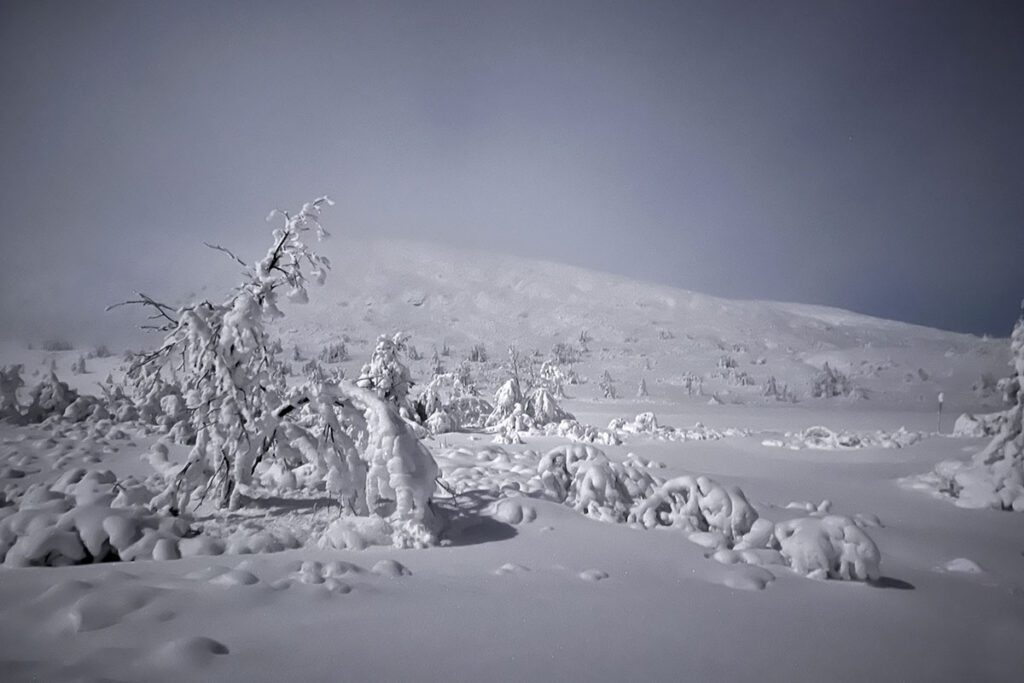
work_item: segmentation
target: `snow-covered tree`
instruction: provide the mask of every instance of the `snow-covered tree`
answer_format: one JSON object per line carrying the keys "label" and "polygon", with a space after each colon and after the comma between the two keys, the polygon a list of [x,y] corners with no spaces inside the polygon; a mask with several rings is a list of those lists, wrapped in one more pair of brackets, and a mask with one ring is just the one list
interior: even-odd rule
{"label": "snow-covered tree", "polygon": [[826,362],[823,367],[821,372],[813,379],[811,387],[811,396],[817,398],[829,398],[850,395],[853,390],[853,386],[848,376],[838,370],[833,368]]}
{"label": "snow-covered tree", "polygon": [[340,363],[349,359],[349,354],[344,340],[330,344],[321,351],[320,355],[320,359],[323,363],[332,364]]}
{"label": "snow-covered tree", "polygon": [[552,360],[546,360],[540,365],[539,376],[539,382],[551,392],[555,398],[566,398],[564,387],[568,380],[567,376],[559,365]]}
{"label": "snow-covered tree", "polygon": [[648,391],[645,379],[641,378],[637,391],[637,398],[644,398],[648,396]]}
{"label": "snow-covered tree", "polygon": [[970,462],[946,461],[936,466],[934,473],[920,478],[924,485],[957,499],[957,504],[966,507],[986,507],[1024,512],[1024,389],[1024,302],[1022,302],[1021,314],[1011,334],[1010,347],[1013,373],[1007,389],[1012,402],[998,431],[986,447],[975,455]]}
{"label": "snow-covered tree", "polygon": [[433,350],[430,361],[431,375],[434,377],[445,373],[445,368],[435,347]]}
{"label": "snow-covered tree", "polygon": [[488,355],[485,346],[482,344],[475,344],[471,349],[469,355],[469,360],[473,362],[478,362],[482,363],[487,361]]}
{"label": "snow-covered tree", "polygon": [[54,415],[59,416],[78,398],[78,393],[67,384],[59,379],[53,366],[44,377],[42,381],[31,389],[29,404],[25,413],[26,419],[30,422],[40,422]]}
{"label": "snow-covered tree", "polygon": [[207,245],[227,253],[245,268],[242,283],[222,302],[198,301],[176,310],[145,295],[128,302],[150,307],[156,327],[167,334],[161,347],[141,357],[129,372],[130,379],[145,380],[145,367],[175,367],[196,440],[188,459],[169,484],[172,493],[191,493],[200,488],[221,506],[240,504],[239,486],[249,483],[256,462],[274,448],[277,422],[271,411],[282,402],[284,387],[281,374],[275,372],[275,347],[266,330],[266,323],[283,315],[278,306],[281,295],[298,304],[308,300],[307,285],[310,280],[322,282],[331,264],[307,245],[304,238],[311,232],[322,238],[327,236],[319,221],[321,210],[330,200],[322,198],[303,206],[299,213],[273,212],[270,217],[281,216],[284,226],[273,231],[273,243],[264,257],[250,266],[222,247]]}
{"label": "snow-covered tree", "polygon": [[607,370],[605,370],[602,375],[599,384],[601,390],[604,398],[615,399],[617,394],[616,395],[615,381]]}
{"label": "snow-covered tree", "polygon": [[18,390],[25,385],[21,375],[23,367],[19,365],[7,365],[0,369],[0,420],[7,420],[20,421],[22,417],[21,410],[17,395]]}
{"label": "snow-covered tree", "polygon": [[406,350],[409,336],[401,331],[389,337],[384,334],[378,338],[377,344],[369,362],[363,366],[356,385],[375,391],[382,399],[391,403],[400,411],[410,416],[412,415],[408,394],[412,383],[408,368],[400,359],[400,354]]}

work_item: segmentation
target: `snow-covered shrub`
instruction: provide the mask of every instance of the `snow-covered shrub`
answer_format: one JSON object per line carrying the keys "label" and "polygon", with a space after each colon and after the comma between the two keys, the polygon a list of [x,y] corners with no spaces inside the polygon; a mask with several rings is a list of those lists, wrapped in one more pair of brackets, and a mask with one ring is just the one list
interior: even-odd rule
{"label": "snow-covered shrub", "polygon": [[1011,360],[1014,372],[1010,382],[1013,406],[1006,411],[998,432],[984,449],[974,455],[970,462],[948,461],[939,463],[931,473],[906,479],[902,482],[909,487],[931,490],[955,499],[957,505],[970,508],[991,508],[1024,512],[1024,391],[1020,390],[1024,382],[1024,302],[1021,315],[1014,327],[1010,340]]}
{"label": "snow-covered shrub", "polygon": [[833,368],[826,362],[821,371],[812,381],[810,393],[813,398],[830,398],[850,395],[855,390],[848,376],[840,371]]}
{"label": "snow-covered shrub", "polygon": [[493,408],[485,423],[485,428],[497,434],[496,441],[500,443],[521,443],[520,434],[575,418],[561,407],[554,395],[544,386],[538,386],[524,396],[516,377],[512,377],[500,386],[496,394]]}
{"label": "snow-covered shrub", "polygon": [[575,419],[565,419],[557,423],[545,425],[544,430],[545,436],[556,436],[578,442],[607,445],[618,445],[622,443],[622,439],[616,432],[597,428],[591,425],[581,423]]}
{"label": "snow-covered shrub", "polygon": [[348,360],[349,356],[346,345],[344,341],[341,341],[330,344],[321,351],[319,358],[321,362],[329,364],[336,364]]}
{"label": "snow-covered shrub", "polygon": [[494,409],[490,402],[480,397],[471,395],[454,396],[444,407],[444,411],[459,425],[458,429],[474,430],[483,429],[487,419]]}
{"label": "snow-covered shrub", "polygon": [[515,411],[518,405],[521,413],[521,405],[524,397],[518,381],[514,376],[501,385],[496,392],[492,412],[485,422],[485,427],[495,427],[506,421]]}
{"label": "snow-covered shrub", "polygon": [[31,389],[29,404],[24,414],[28,422],[40,422],[54,415],[60,416],[78,397],[79,393],[57,378],[55,370],[51,367],[41,382]]}
{"label": "snow-covered shrub", "polygon": [[746,498],[742,490],[737,487],[725,487],[705,476],[681,476],[664,482],[635,508],[632,516],[645,527],[669,526],[692,532],[715,532],[730,547],[751,530],[758,515]]}
{"label": "snow-covered shrub", "polygon": [[574,444],[552,449],[539,461],[537,475],[547,496],[553,500],[566,504],[586,515],[608,522],[624,522],[637,501],[650,494],[654,490],[655,480],[645,469],[632,462],[620,463],[611,462],[602,451],[590,445]]}
{"label": "snow-covered shrub", "polygon": [[563,409],[558,402],[554,394],[544,386],[536,386],[526,398],[524,409],[537,425],[544,425],[570,419],[574,419],[572,415]]}
{"label": "snow-covered shrub", "polygon": [[468,376],[461,372],[436,374],[413,402],[413,408],[418,421],[422,422],[430,432],[435,434],[456,431],[464,428],[469,429],[483,428],[485,420],[493,410],[489,403],[475,395],[475,387],[470,383],[468,387],[463,381],[468,381]]}
{"label": "snow-covered shrub", "polygon": [[847,517],[835,515],[828,515],[823,517],[810,517],[784,521],[775,525],[775,535],[779,544],[780,552],[794,571],[815,579],[876,580],[880,577],[879,565],[881,557],[877,545],[854,521]]}

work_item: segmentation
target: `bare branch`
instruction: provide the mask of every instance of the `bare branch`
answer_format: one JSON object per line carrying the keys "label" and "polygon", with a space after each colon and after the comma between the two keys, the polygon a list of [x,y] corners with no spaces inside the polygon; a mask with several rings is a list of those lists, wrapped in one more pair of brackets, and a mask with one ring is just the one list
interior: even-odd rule
{"label": "bare branch", "polygon": [[220,245],[212,244],[204,241],[204,245],[211,249],[222,252],[244,267],[248,267],[248,264],[228,249]]}

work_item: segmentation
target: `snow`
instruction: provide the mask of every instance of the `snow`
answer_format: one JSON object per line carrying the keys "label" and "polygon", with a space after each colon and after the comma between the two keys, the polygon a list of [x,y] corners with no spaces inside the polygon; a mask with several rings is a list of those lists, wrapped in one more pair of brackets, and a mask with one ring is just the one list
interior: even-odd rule
{"label": "snow", "polygon": [[[277,457],[257,462],[234,510],[195,499],[175,510],[150,503],[188,460],[196,430],[186,429],[188,397],[157,381],[143,394],[96,398],[101,377],[124,375],[122,357],[4,343],[0,351],[0,577],[0,678],[7,680],[716,680],[1015,680],[1024,648],[1024,577],[1019,515],[1005,510],[1018,436],[999,397],[973,391],[980,377],[1008,375],[1006,340],[982,340],[818,307],[723,300],[559,266],[399,244],[328,252],[332,275],[300,308],[279,300],[283,317],[269,332],[310,359],[342,338],[349,358],[334,354],[332,368],[354,379],[384,337],[394,348],[397,331],[411,332],[425,359],[380,352],[366,388],[332,377],[310,385],[294,374],[281,401],[297,407],[279,423],[288,434]],[[425,431],[409,410],[432,379],[434,361],[460,372],[433,385],[439,399]],[[852,396],[811,397],[824,365],[849,381]],[[500,351],[513,342],[522,351],[521,386],[512,386]],[[937,429],[935,397],[942,391],[946,410],[974,415]],[[605,371],[622,390],[612,399],[599,385]],[[481,343],[495,360],[469,360]],[[86,356],[87,374],[71,373]],[[34,406],[31,419],[11,411]],[[359,301],[360,314],[338,305]],[[797,399],[778,401],[783,386]],[[958,498],[942,492],[958,481]]]}

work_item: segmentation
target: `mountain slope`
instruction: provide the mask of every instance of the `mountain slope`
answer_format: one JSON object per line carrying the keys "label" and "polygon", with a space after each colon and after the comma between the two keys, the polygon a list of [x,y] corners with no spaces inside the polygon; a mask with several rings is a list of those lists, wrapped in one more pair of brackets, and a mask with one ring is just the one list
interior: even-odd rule
{"label": "mountain slope", "polygon": [[[825,361],[848,373],[871,399],[931,404],[939,390],[964,405],[977,401],[970,390],[983,373],[1006,374],[1007,343],[897,322],[826,307],[787,303],[729,300],[570,266],[454,248],[395,241],[364,242],[327,241],[321,250],[331,258],[334,266],[325,286],[311,291],[310,304],[288,308],[281,332],[287,343],[312,351],[346,334],[350,351],[358,360],[366,357],[377,334],[405,330],[424,356],[448,343],[454,362],[466,357],[472,344],[484,343],[492,358],[502,358],[508,345],[546,354],[556,342],[576,342],[584,329],[592,339],[581,368],[593,378],[606,369],[620,382],[620,393],[632,393],[641,377],[666,389],[660,392],[670,398],[686,372],[706,377],[708,392],[748,400],[771,375],[801,394]],[[725,378],[713,377],[725,355],[737,362],[737,372],[747,374],[754,386],[734,386]]]}

